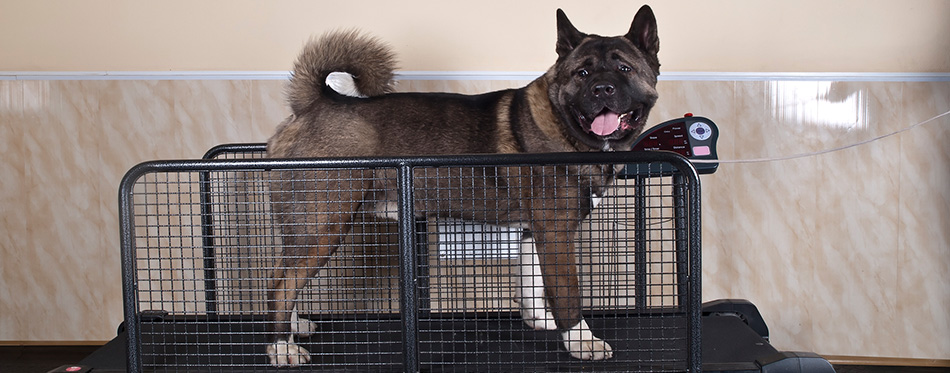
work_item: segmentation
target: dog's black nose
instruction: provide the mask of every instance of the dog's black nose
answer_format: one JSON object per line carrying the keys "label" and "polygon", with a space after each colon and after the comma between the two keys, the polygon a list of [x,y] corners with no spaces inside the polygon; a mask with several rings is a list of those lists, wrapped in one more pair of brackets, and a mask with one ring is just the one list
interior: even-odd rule
{"label": "dog's black nose", "polygon": [[593,86],[592,92],[595,97],[610,96],[614,95],[616,88],[611,84],[604,83],[606,84],[597,84]]}

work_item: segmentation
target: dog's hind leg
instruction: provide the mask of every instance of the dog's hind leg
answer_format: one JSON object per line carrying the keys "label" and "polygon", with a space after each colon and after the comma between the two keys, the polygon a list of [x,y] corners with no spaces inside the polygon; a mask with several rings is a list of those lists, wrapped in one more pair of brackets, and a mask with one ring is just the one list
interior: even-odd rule
{"label": "dog's hind leg", "polygon": [[296,314],[296,300],[299,290],[307,285],[317,272],[326,265],[348,231],[369,186],[365,180],[343,172],[314,172],[306,176],[303,182],[292,183],[285,182],[273,184],[272,206],[282,234],[282,256],[274,271],[268,293],[268,316],[270,321],[271,343],[265,348],[272,366],[297,366],[311,361],[309,351],[294,342],[295,334],[303,334],[300,326],[305,325],[313,332],[312,324],[308,321],[301,321]]}
{"label": "dog's hind leg", "polygon": [[310,278],[325,264],[333,250],[326,250],[324,254],[310,258],[285,256],[275,273],[270,288],[268,299],[268,309],[272,334],[272,343],[266,348],[270,363],[274,366],[297,366],[310,361],[309,351],[295,344],[294,339],[294,317],[296,313],[295,301],[298,291],[309,283]]}
{"label": "dog's hind leg", "polygon": [[[270,364],[274,366],[297,366],[310,361],[309,351],[296,344],[294,340],[295,334],[299,333],[299,320],[295,303],[298,291],[309,283],[310,279],[328,262],[340,240],[322,239],[312,247],[313,251],[304,255],[288,255],[285,249],[285,255],[275,274],[270,287],[268,307],[272,337],[272,343],[267,348]],[[328,236],[324,233],[321,237]]]}
{"label": "dog's hind leg", "polygon": [[291,330],[292,334],[301,337],[308,337],[313,334],[316,330],[316,324],[312,321],[305,319],[299,317],[298,310],[296,306],[294,306],[291,317],[290,321],[291,325]]}

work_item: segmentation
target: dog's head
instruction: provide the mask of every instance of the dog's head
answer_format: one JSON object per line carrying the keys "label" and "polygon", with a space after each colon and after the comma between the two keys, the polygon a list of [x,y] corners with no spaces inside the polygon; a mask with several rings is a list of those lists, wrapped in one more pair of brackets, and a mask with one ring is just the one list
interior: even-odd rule
{"label": "dog's head", "polygon": [[659,48],[656,21],[651,7],[644,5],[635,16],[630,29],[626,36],[606,37],[578,32],[561,9],[557,11],[558,40],[557,45],[558,61],[549,73],[553,75],[548,93],[569,133],[585,145],[602,150],[628,150],[637,136],[643,129],[650,111],[659,97],[655,88],[660,66],[657,55]]}

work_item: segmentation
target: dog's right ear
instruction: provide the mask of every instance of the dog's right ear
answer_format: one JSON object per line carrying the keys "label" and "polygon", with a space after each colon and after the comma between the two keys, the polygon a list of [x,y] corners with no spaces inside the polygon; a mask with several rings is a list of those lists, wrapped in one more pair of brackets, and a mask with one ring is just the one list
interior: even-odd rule
{"label": "dog's right ear", "polygon": [[576,29],[561,9],[557,9],[557,33],[558,37],[556,49],[559,58],[563,58],[570,54],[583,40],[587,35],[580,32]]}

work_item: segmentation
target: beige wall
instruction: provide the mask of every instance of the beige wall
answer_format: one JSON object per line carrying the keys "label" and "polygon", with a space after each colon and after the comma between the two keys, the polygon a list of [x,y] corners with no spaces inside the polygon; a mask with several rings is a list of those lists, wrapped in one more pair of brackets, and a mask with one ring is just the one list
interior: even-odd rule
{"label": "beige wall", "polygon": [[[581,31],[610,35],[625,33],[640,2],[618,1],[489,1],[469,2],[423,1],[320,1],[298,0],[125,1],[117,0],[65,1],[46,0],[32,1],[0,0],[0,71],[89,71],[288,70],[296,53],[309,36],[340,27],[358,27],[383,37],[399,49],[403,70],[474,71],[543,71],[549,67],[554,51],[556,7],[562,7]],[[678,0],[653,2],[662,41],[661,58],[665,71],[870,72],[950,72],[950,2],[939,0],[894,1],[890,0],[716,1]]]}
{"label": "beige wall", "polygon": [[[840,152],[785,161],[721,165],[717,173],[703,176],[703,299],[746,298],[757,304],[771,329],[771,342],[778,348],[838,355],[950,359],[950,264],[950,147],[950,116],[896,136]],[[286,114],[282,81],[215,80],[154,81],[147,80],[65,81],[0,81],[0,181],[0,341],[64,342],[109,340],[122,317],[117,201],[119,180],[130,167],[145,160],[200,157],[209,147],[225,142],[263,142]],[[712,118],[722,130],[719,155],[726,160],[780,156],[828,149],[886,134],[950,110],[950,82],[702,81],[664,81],[659,84],[660,99],[650,121],[656,123],[689,111]],[[403,82],[400,89],[480,92],[524,83],[487,81]]]}

